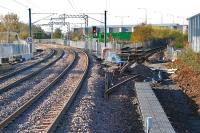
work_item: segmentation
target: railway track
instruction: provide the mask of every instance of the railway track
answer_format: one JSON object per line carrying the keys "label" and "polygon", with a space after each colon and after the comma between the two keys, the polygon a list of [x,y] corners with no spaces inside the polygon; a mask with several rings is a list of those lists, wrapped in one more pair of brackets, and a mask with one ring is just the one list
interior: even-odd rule
{"label": "railway track", "polygon": [[51,58],[54,54],[44,60],[36,65],[33,66],[35,67],[32,67],[22,72],[23,73],[16,74],[5,80],[1,81],[0,88],[0,94],[1,94],[7,91],[23,82],[31,78],[47,68],[53,64],[60,59],[64,55],[64,51],[60,50],[57,50],[53,53],[57,54],[55,56],[55,58]]}
{"label": "railway track", "polygon": [[[13,100],[7,105],[3,105],[8,108],[8,111],[10,111],[10,108],[6,106],[14,107],[12,106],[16,106],[12,112],[9,112],[11,114],[7,115],[2,121],[2,114],[4,115],[1,110],[1,118],[0,129],[2,129],[4,127],[14,119],[28,107],[33,102],[43,94],[46,90],[43,88],[49,89],[45,86],[49,86],[48,85],[50,81],[52,85],[55,81],[54,80],[65,67],[68,66],[67,62],[71,62],[68,58],[69,56],[69,50],[67,50],[68,55],[64,55],[62,59],[55,63],[52,67],[52,69],[42,71],[43,75],[44,76],[37,77],[40,78],[41,83],[35,85],[36,87],[30,89],[26,89],[26,86],[21,88],[23,88],[23,89],[20,90],[19,86],[18,88],[15,88],[21,91],[19,92],[15,91],[18,93],[20,94],[23,93],[28,90],[23,96],[19,95],[18,98],[11,99]],[[49,77],[46,75],[51,75],[50,72],[55,72],[54,76],[49,76]],[[58,62],[63,63],[62,65],[60,64],[58,64]],[[5,109],[4,113],[8,112],[6,110]],[[61,69],[59,70],[52,70],[54,69]],[[17,103],[19,104],[17,105],[13,105]],[[11,96],[12,98],[12,93],[11,92]],[[46,80],[46,84],[45,82],[44,80]],[[32,81],[28,81],[26,82],[30,82]],[[1,105],[1,101],[0,99],[0,103]],[[17,93],[13,92],[15,93],[13,95]],[[64,60],[66,60],[67,58],[67,61]],[[51,87],[50,85],[49,87]],[[31,86],[31,83],[30,84]]]}
{"label": "railway track", "polygon": [[15,75],[20,73],[33,67],[47,60],[53,56],[54,56],[56,51],[52,49],[51,48],[51,52],[46,56],[42,59],[37,62],[34,63],[25,67],[22,67],[16,68],[17,70],[7,73],[6,73],[1,76],[0,77],[0,82],[2,82],[9,78],[13,77],[11,76],[15,76]]}
{"label": "railway track", "polygon": [[[28,119],[26,118],[21,118],[19,117],[17,121],[22,122],[22,123],[17,123],[13,122],[10,127],[10,128],[14,126],[15,128],[15,124],[20,125],[18,124],[23,125],[23,123],[29,123],[30,124],[25,124],[25,127],[21,126],[24,128],[18,130],[18,131],[31,132],[53,132],[59,120],[63,113],[64,112],[70,107],[70,105],[75,97],[80,88],[82,83],[86,76],[88,69],[89,59],[87,55],[87,54],[82,51],[78,50],[77,54],[73,53],[73,61],[64,69],[60,75],[56,77],[53,81],[30,100],[22,107],[14,113],[8,117],[5,121],[1,122],[0,127],[4,133],[4,131],[9,131],[5,127],[10,123],[18,116],[25,117],[29,117]],[[25,113],[26,115],[21,114],[28,108],[29,106],[29,108]],[[27,122],[22,120],[30,120]]]}

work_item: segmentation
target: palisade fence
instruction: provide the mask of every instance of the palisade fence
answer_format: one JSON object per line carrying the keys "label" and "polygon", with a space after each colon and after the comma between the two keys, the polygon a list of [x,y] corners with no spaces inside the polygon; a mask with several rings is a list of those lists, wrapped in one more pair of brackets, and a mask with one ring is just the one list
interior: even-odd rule
{"label": "palisade fence", "polygon": [[166,60],[175,61],[182,52],[182,49],[177,49],[169,45],[167,45],[167,50],[166,48],[165,56]]}
{"label": "palisade fence", "polygon": [[[85,49],[90,51],[97,55],[96,56],[100,57],[103,49],[105,48],[105,44],[101,42],[100,42],[96,39],[88,39],[85,41],[73,41],[58,39],[35,39],[34,42],[40,44],[40,43],[53,44],[63,45],[68,46]],[[166,53],[167,57],[169,60],[173,60],[177,58],[177,56],[180,52],[180,50],[177,50],[170,46],[167,45],[171,43],[170,42],[166,40],[154,40],[156,41],[151,41],[143,43],[127,44],[120,44],[107,42],[106,48],[109,48],[115,50],[120,49],[126,47],[130,47],[132,48],[137,46],[141,46],[145,48],[146,49],[150,49],[159,47],[164,46],[168,47],[167,48],[167,52]]]}
{"label": "palisade fence", "polygon": [[[32,54],[30,52],[30,44],[28,44],[25,40],[21,40],[18,35],[18,33],[14,32],[0,32],[0,64],[1,64],[3,59],[6,58],[6,59],[19,56],[25,59],[30,59]],[[32,51],[35,52],[35,48],[33,44],[32,47]]]}
{"label": "palisade fence", "polygon": [[[12,43],[0,43],[0,59],[4,58],[8,58],[16,56],[25,55],[31,54],[30,53],[30,45],[26,43],[26,41],[21,40],[19,41],[15,41]],[[34,46],[33,47],[33,51],[35,51]]]}

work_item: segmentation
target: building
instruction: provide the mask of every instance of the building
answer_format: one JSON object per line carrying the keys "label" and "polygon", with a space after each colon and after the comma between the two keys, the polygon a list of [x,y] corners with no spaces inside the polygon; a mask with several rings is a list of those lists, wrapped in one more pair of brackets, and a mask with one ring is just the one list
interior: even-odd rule
{"label": "building", "polygon": [[200,52],[200,13],[198,14],[193,16],[189,18],[188,19],[189,23],[188,32],[188,40],[191,47],[195,52]]}
{"label": "building", "polygon": [[[111,33],[126,32],[134,32],[134,28],[138,25],[122,25],[124,26],[120,25],[107,25],[107,33]],[[183,33],[187,32],[188,27],[187,25],[171,24],[150,24],[155,27],[166,28],[179,30],[183,32]],[[97,32],[104,32],[104,26],[102,25],[100,26],[96,26],[97,28]],[[76,32],[80,31],[79,32],[82,30],[82,32],[84,28],[75,28],[71,31]],[[92,32],[92,27],[89,27],[85,30],[88,30],[85,32],[90,32],[88,33]]]}

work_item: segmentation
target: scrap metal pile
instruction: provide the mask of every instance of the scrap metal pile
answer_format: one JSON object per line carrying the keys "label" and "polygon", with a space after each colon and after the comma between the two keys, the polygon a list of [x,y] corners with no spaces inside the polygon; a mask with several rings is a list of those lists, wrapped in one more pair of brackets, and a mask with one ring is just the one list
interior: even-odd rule
{"label": "scrap metal pile", "polygon": [[[111,50],[107,50],[107,51],[105,54],[105,65],[107,66],[105,72],[105,95],[107,96],[117,88],[121,85],[131,80],[138,80],[142,81],[148,77],[153,75],[153,73],[150,68],[149,68],[142,64],[145,60],[149,60],[147,59],[154,54],[160,52],[161,54],[163,49],[164,51],[165,47],[161,47],[150,49],[145,49],[142,47],[137,47],[129,48],[131,47],[126,47],[116,51]],[[140,69],[141,67],[141,71],[140,72],[136,72]]]}

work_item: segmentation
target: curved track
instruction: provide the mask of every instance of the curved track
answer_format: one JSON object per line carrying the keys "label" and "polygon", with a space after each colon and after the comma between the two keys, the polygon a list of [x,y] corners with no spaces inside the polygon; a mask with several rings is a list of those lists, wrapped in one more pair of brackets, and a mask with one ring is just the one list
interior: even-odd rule
{"label": "curved track", "polygon": [[55,54],[55,59],[53,58],[49,58],[52,57],[54,54],[49,57],[36,65],[34,65],[34,67],[28,69],[20,73],[13,76],[12,76],[6,80],[3,80],[0,84],[0,94],[1,94],[7,91],[23,82],[31,78],[39,73],[53,64],[57,61],[64,55],[64,51],[60,50],[56,50],[55,52],[56,56]]}
{"label": "curved track", "polygon": [[[22,125],[26,126],[22,129],[18,129],[19,131],[30,132],[53,132],[59,120],[63,113],[64,112],[69,108],[76,95],[81,87],[81,85],[85,78],[87,74],[89,63],[89,59],[86,53],[80,50],[76,50],[77,54],[73,53],[73,61],[63,70],[61,74],[54,79],[50,84],[43,89],[36,95],[26,103],[26,104],[11,115],[4,121],[0,124],[0,129],[1,127],[2,131],[7,131],[5,127],[11,122],[18,116],[21,114],[21,117],[33,117],[31,118],[17,118],[20,120],[17,120],[11,124],[11,127],[17,127],[14,125]],[[26,110],[25,115],[22,114],[25,110]],[[16,121],[20,123],[15,123]],[[29,123],[27,124],[22,124],[24,123]],[[29,120],[28,122],[26,121]],[[15,130],[17,129],[12,129]]]}
{"label": "curved track", "polygon": [[[34,85],[37,87],[28,90],[29,91],[22,96],[19,96],[15,101],[11,101],[11,102],[12,103],[7,105],[13,107],[13,104],[20,103],[22,104],[18,107],[18,105],[17,104],[14,111],[13,111],[2,120],[0,124],[0,128],[3,129],[1,128],[8,126],[6,125],[12,122],[12,120],[13,120],[25,110],[44,93],[49,89],[47,88],[50,87],[57,82],[56,79],[59,80],[56,78],[58,74],[59,76],[60,71],[61,71],[66,67],[66,61],[63,61],[69,56],[64,57],[60,60],[58,62],[63,63],[63,65],[58,64],[56,61],[56,63],[53,68],[47,71],[48,70],[43,70],[47,72],[43,72],[43,76],[38,77],[35,79],[40,78],[41,83]],[[24,91],[27,91],[27,89],[22,86],[23,90],[22,88],[21,90],[20,89],[20,87],[16,88],[18,89],[21,91],[19,92],[18,96],[21,93],[24,93]],[[50,72],[56,72],[55,76],[48,76],[50,77],[46,76],[51,74],[48,72]],[[62,70],[59,70],[53,71],[53,69],[62,69]],[[46,82],[44,82],[45,78],[45,75],[47,79]],[[23,96],[27,94],[28,95],[28,99],[26,96]],[[69,54],[69,50],[67,50],[68,55]],[[28,81],[26,82],[30,82],[32,81]],[[0,99],[0,103],[1,105],[1,101]],[[48,87],[46,87],[47,84]],[[18,91],[16,89],[16,92]],[[22,103],[20,101],[21,99]],[[51,82],[50,84],[48,83]],[[9,109],[9,107],[7,108]]]}
{"label": "curved track", "polygon": [[32,64],[28,66],[20,68],[17,70],[12,72],[6,73],[1,76],[0,77],[0,81],[2,82],[8,79],[9,78],[13,77],[11,76],[15,76],[15,75],[20,73],[33,67],[43,62],[44,62],[54,56],[56,51],[52,49],[51,48],[51,52],[45,57],[41,60],[39,60],[39,61]]}

